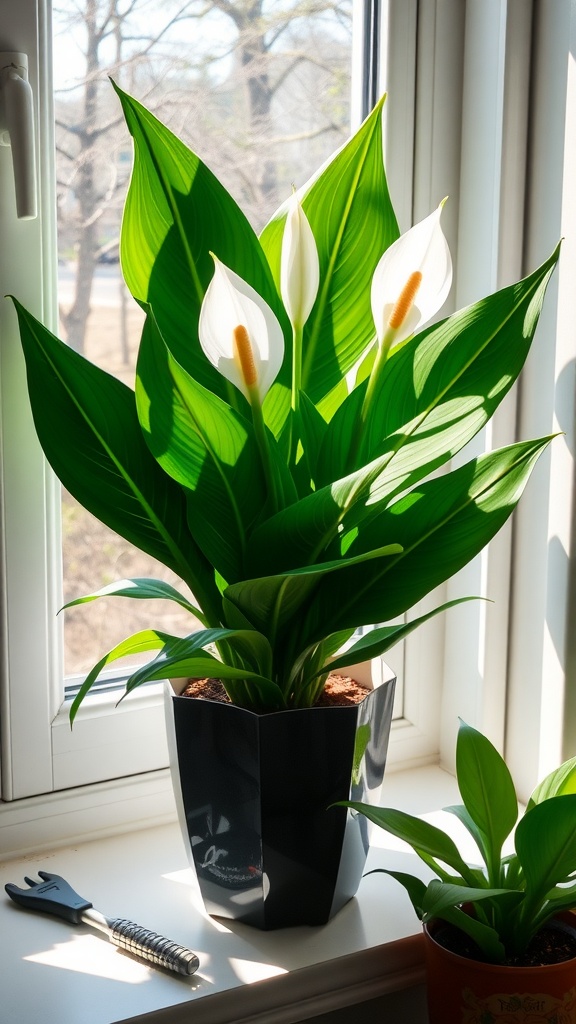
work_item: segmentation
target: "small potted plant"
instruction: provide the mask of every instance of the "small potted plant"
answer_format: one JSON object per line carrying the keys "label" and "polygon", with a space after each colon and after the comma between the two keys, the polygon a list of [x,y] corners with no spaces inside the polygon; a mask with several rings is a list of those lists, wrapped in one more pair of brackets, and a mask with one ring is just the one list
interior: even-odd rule
{"label": "small potted plant", "polygon": [[[548,438],[520,442],[433,477],[485,425],[520,373],[527,355],[557,251],[529,277],[432,326],[424,326],[441,309],[450,289],[453,265],[440,224],[442,205],[400,238],[382,163],[382,100],[348,143],[281,207],[258,238],[235,202],[202,161],[136,100],[117,89],[136,152],[119,249],[126,284],[146,312],[134,391],[66,347],[16,301],[36,431],[52,468],[76,499],[112,529],[177,572],[194,597],[150,579],[121,580],[78,601],[114,596],[174,600],[196,617],[188,637],[175,637],[150,627],[130,637],[105,654],[89,674],[72,706],[71,718],[103,668],[122,656],[156,650],[156,658],[129,675],[127,691],[151,679],[182,678],[170,697],[169,728],[182,762],[183,819],[209,908],[265,927],[326,920],[353,894],[362,874],[366,831],[331,803],[377,790],[383,772],[394,682],[389,677],[357,706],[324,708],[327,674],[377,657],[440,609],[390,625],[477,554],[509,517]],[[179,696],[188,677],[222,681],[229,703]]]}
{"label": "small potted plant", "polygon": [[[536,787],[518,824],[519,808],[510,772],[501,756],[485,736],[461,722],[457,741],[456,770],[462,804],[444,808],[459,819],[475,841],[481,866],[464,861],[452,837],[426,821],[392,808],[373,808],[356,801],[346,804],[395,836],[403,839],[437,876],[427,884],[420,877],[380,868],[403,884],[424,927],[430,1024],[534,1024],[544,1022],[571,1024],[576,1018],[576,918],[569,912],[576,903],[576,757],[565,762]],[[514,831],[514,852],[507,852],[504,845]]]}

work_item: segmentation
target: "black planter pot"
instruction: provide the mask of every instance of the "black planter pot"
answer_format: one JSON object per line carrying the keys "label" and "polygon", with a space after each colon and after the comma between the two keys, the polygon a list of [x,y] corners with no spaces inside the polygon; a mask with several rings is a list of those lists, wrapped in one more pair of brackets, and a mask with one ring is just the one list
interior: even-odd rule
{"label": "black planter pot", "polygon": [[395,678],[385,666],[384,677],[358,705],[297,710],[261,715],[227,704],[178,696],[176,687],[185,680],[167,684],[167,721],[173,779],[181,824],[208,913],[234,919],[265,929],[325,923],[353,896],[360,882],[368,849],[367,820],[342,808],[329,807],[335,801],[350,799],[375,802],[383,778],[392,713]]}

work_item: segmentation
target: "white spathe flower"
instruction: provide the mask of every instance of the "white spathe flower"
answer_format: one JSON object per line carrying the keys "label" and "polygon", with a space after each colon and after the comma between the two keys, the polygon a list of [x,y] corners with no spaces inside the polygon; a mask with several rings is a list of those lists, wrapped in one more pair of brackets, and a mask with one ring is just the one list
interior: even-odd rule
{"label": "white spathe flower", "polygon": [[293,193],[289,203],[282,241],[280,289],[285,308],[294,329],[301,329],[308,319],[317,295],[319,284],[319,263],[316,243],[312,230],[296,193]]}
{"label": "white spathe flower", "polygon": [[284,341],[282,329],[273,311],[255,289],[213,255],[215,266],[214,275],[206,291],[200,311],[199,324],[199,340],[204,353],[221,374],[237,387],[251,403],[255,396],[261,404],[278,373],[284,359]]}
{"label": "white spathe flower", "polygon": [[452,262],[448,245],[440,225],[440,218],[445,199],[433,213],[410,229],[388,248],[379,261],[373,276],[371,292],[372,313],[379,343],[395,344],[411,335],[433,317],[442,306],[448,295],[452,281]]}

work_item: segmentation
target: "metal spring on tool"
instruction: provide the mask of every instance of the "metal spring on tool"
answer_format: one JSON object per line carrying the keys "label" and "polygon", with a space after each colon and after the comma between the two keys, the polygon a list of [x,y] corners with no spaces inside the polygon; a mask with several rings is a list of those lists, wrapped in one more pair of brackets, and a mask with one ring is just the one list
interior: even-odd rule
{"label": "metal spring on tool", "polygon": [[188,949],[162,936],[148,930],[126,919],[109,920],[113,941],[119,946],[134,954],[144,957],[159,966],[174,970],[181,974],[188,975],[193,974],[199,964],[198,957]]}

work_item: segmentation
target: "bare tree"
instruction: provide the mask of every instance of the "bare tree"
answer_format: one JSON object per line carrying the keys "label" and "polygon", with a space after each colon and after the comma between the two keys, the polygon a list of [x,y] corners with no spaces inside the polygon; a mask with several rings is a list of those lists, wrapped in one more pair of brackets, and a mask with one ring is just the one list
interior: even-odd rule
{"label": "bare tree", "polygon": [[[206,157],[260,228],[263,212],[271,213],[278,200],[279,167],[305,143],[313,154],[312,141],[329,132],[338,143],[347,123],[347,87],[343,85],[343,51],[350,49],[334,36],[334,25],[350,31],[351,0],[297,0],[281,5],[258,0],[175,0],[163,6],[161,27],[150,0],[68,0],[70,13],[58,12],[61,22],[82,33],[83,74],[78,88],[57,97],[57,130],[60,224],[77,256],[73,304],[61,316],[69,345],[83,351],[96,261],[106,242],[114,243],[129,167],[121,158],[126,149],[126,136],[106,78],[109,74],[147,102]],[[183,22],[210,29],[209,38],[217,41],[202,50],[183,29]],[[303,104],[303,91],[312,93]]]}

